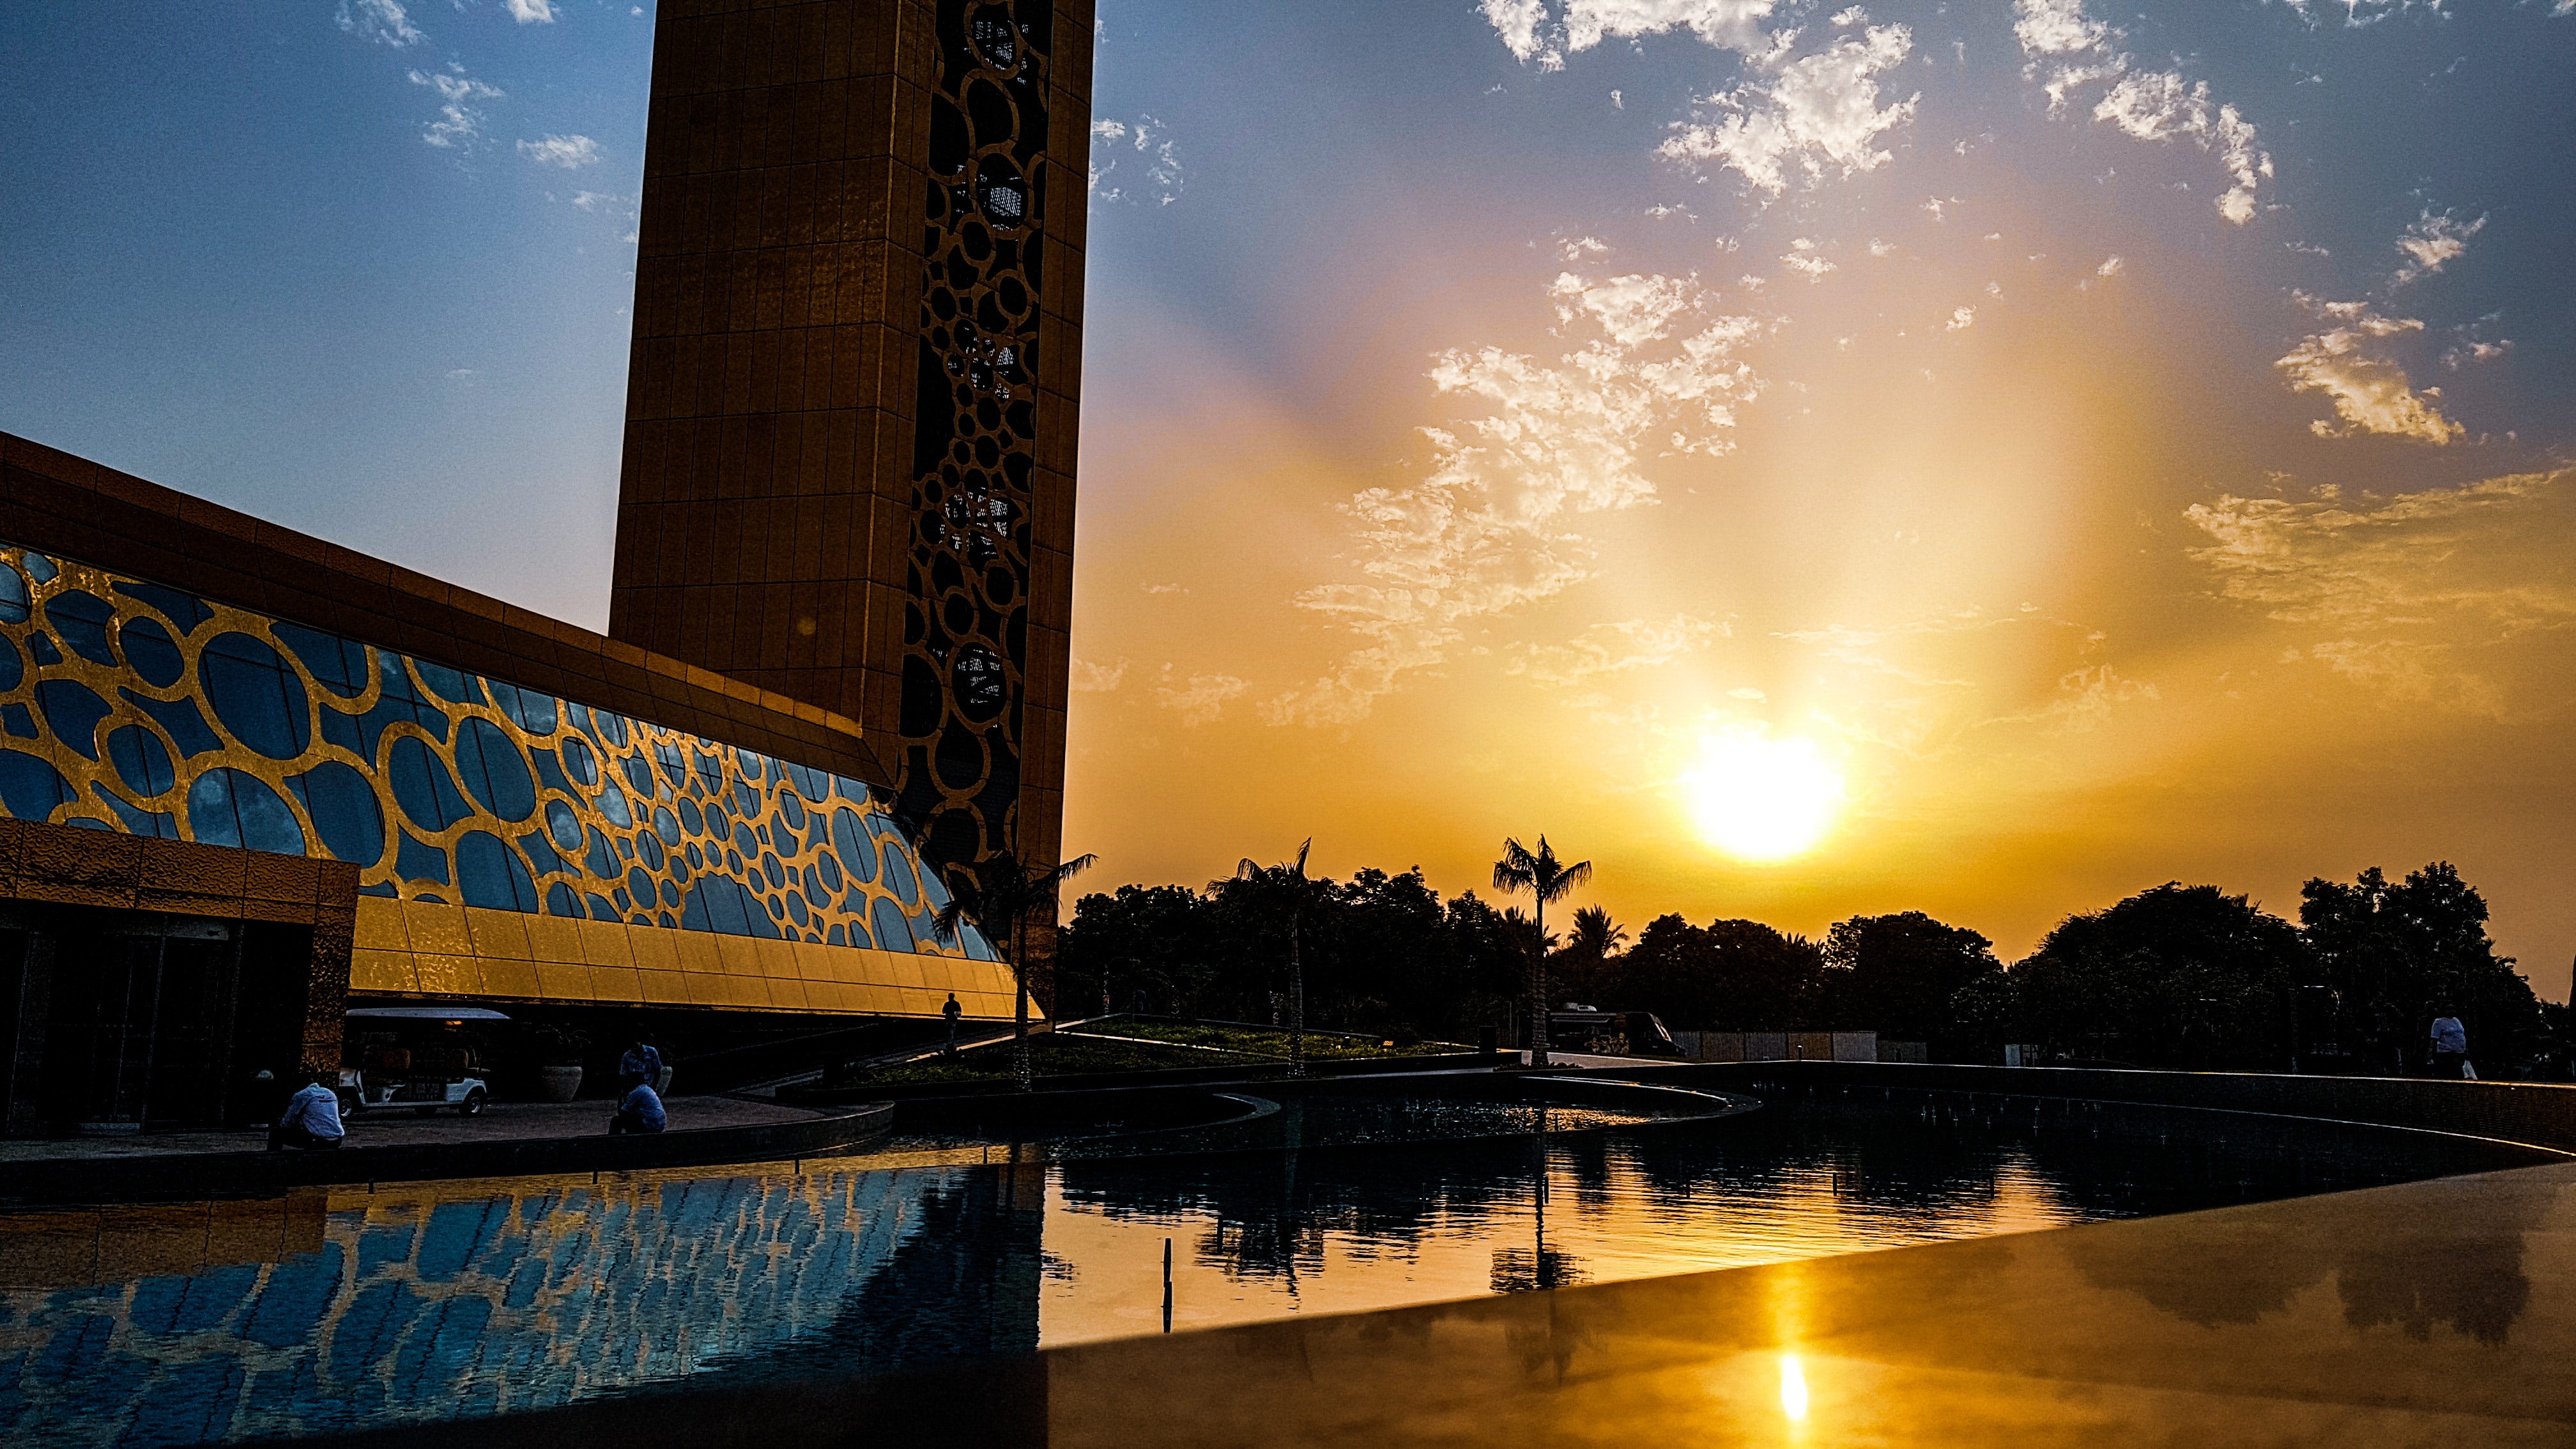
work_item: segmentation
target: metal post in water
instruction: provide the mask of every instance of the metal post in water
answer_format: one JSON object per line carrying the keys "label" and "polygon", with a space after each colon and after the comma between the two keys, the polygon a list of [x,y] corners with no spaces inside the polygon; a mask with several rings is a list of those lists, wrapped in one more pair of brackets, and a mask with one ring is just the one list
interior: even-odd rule
{"label": "metal post in water", "polygon": [[1172,1239],[1167,1236],[1164,1244],[1163,1271],[1162,1329],[1165,1334],[1171,1333],[1173,1312]]}

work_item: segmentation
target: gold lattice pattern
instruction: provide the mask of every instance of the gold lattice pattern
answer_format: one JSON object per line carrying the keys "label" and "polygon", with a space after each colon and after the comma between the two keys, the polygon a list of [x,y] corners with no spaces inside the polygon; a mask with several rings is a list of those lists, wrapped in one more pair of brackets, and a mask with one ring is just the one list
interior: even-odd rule
{"label": "gold lattice pattern", "polygon": [[[895,824],[886,797],[864,783],[216,603],[187,592],[0,546],[0,807],[14,818],[348,861],[361,869],[360,894],[823,944],[941,954],[930,920],[948,895]],[[995,957],[970,925],[955,949],[982,961]]]}
{"label": "gold lattice pattern", "polygon": [[1027,638],[1042,260],[1040,220],[1047,181],[1046,59],[1053,17],[1047,0],[999,4],[941,0],[936,9],[940,67],[932,107],[915,457],[916,527],[910,550],[900,733],[903,739],[901,797],[906,816],[925,821],[932,856],[972,868],[1011,846],[1019,784]]}

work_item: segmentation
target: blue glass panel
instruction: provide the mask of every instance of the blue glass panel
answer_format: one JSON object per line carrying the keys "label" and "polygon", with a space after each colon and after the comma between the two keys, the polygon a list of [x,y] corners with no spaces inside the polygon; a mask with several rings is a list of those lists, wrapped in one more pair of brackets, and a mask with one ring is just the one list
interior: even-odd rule
{"label": "blue glass panel", "polygon": [[0,806],[4,806],[11,817],[22,820],[47,821],[58,807],[75,799],[69,783],[52,764],[34,755],[12,750],[0,750]]}
{"label": "blue glass panel", "polygon": [[569,884],[560,881],[549,884],[546,893],[547,913],[554,916],[578,918],[585,914],[579,896]]}
{"label": "blue glass panel", "polygon": [[640,754],[626,758],[623,765],[626,776],[639,798],[652,798],[656,793],[656,785],[652,770],[645,757]]}
{"label": "blue glass panel", "polygon": [[92,761],[100,759],[95,729],[112,708],[86,685],[65,678],[40,681],[35,688],[36,701],[50,731],[60,743]]}
{"label": "blue glass panel", "polygon": [[736,750],[735,755],[738,767],[743,777],[751,781],[765,780],[768,762],[767,757],[748,750]]}
{"label": "blue glass panel", "polygon": [[560,765],[555,750],[536,745],[529,750],[529,758],[535,767],[538,787],[568,795],[578,794]]}
{"label": "blue glass panel", "polygon": [[690,841],[685,847],[685,856],[689,867],[693,869],[704,868],[705,859],[698,844]]}
{"label": "blue glass panel", "polygon": [[105,785],[94,781],[91,788],[94,795],[108,807],[122,823],[127,834],[176,840],[180,837],[175,817],[168,813],[147,811],[126,802],[107,789]]}
{"label": "blue glass panel", "polygon": [[304,752],[310,740],[307,696],[302,682],[271,646],[247,633],[225,632],[207,643],[200,658],[199,675],[207,697],[219,721],[244,745],[270,759],[289,760]]}
{"label": "blue glass panel", "polygon": [[13,567],[0,565],[0,622],[15,624],[26,622],[31,616],[31,595],[25,578]]}
{"label": "blue glass panel", "polygon": [[30,550],[22,554],[22,562],[29,576],[40,584],[51,581],[58,573],[57,567],[49,557],[41,553]]}
{"label": "blue glass panel", "polygon": [[140,796],[148,798],[166,793],[177,781],[169,753],[158,737],[141,726],[129,725],[111,731],[106,742],[109,761],[126,787]]}
{"label": "blue glass panel", "polygon": [[806,824],[806,810],[794,792],[782,789],[776,797],[778,813],[788,831],[802,832]]}
{"label": "blue glass panel", "polygon": [[118,581],[113,586],[113,593],[138,600],[156,610],[177,627],[184,637],[213,616],[213,611],[198,597],[184,591],[133,581]]}
{"label": "blue glass panel", "polygon": [[306,854],[304,833],[285,801],[270,787],[250,774],[230,768],[215,768],[199,776],[187,793],[187,817],[192,837],[200,842],[289,855]]}
{"label": "blue glass panel", "polygon": [[48,635],[40,632],[29,635],[27,642],[29,653],[37,664],[50,667],[62,663],[62,655]]}
{"label": "blue glass panel", "polygon": [[533,690],[525,690],[498,680],[489,681],[489,689],[494,706],[531,735],[541,737],[553,734],[557,723],[557,701],[552,697]]}
{"label": "blue glass panel", "polygon": [[572,727],[586,735],[595,734],[595,725],[589,707],[576,702],[566,701],[565,706],[567,718]]}
{"label": "blue glass panel", "polygon": [[837,923],[830,926],[825,938],[827,944],[838,946],[846,944],[844,927]]}
{"label": "blue glass panel", "polygon": [[731,843],[734,849],[746,857],[756,857],[760,852],[759,845],[748,826],[737,822],[732,829]]}
{"label": "blue glass panel", "polygon": [[547,830],[561,850],[575,852],[582,849],[584,835],[582,827],[570,806],[559,800],[548,802],[546,808]]}
{"label": "blue glass panel", "polygon": [[192,758],[198,754],[221,751],[224,747],[220,739],[205,721],[193,702],[187,699],[164,701],[155,700],[129,689],[119,688],[119,696],[162,727],[183,758]]}
{"label": "blue glass panel", "polygon": [[615,922],[622,920],[622,914],[612,902],[596,894],[588,894],[586,898],[591,919]]}
{"label": "blue glass panel", "polygon": [[655,882],[652,875],[640,867],[628,871],[626,883],[633,896],[639,900],[649,901],[655,896]]}
{"label": "blue glass panel", "polygon": [[500,819],[512,822],[525,821],[536,809],[535,781],[516,744],[499,727],[480,717],[469,717],[460,725],[454,753],[466,788],[480,804]]}
{"label": "blue glass panel", "polygon": [[466,906],[534,913],[540,901],[533,880],[518,856],[499,838],[485,831],[470,831],[461,837],[456,847],[458,886]]}
{"label": "blue glass panel", "polygon": [[585,788],[595,787],[600,779],[596,755],[584,740],[574,737],[565,739],[561,747],[562,766],[572,779]]}
{"label": "blue glass panel", "polygon": [[10,735],[21,738],[34,739],[39,738],[41,733],[30,710],[25,704],[11,703],[0,707],[0,728]]}
{"label": "blue glass panel", "polygon": [[79,656],[93,663],[113,667],[118,662],[109,644],[108,626],[112,617],[112,608],[105,600],[82,590],[70,590],[56,595],[45,606],[46,617],[66,646]]}
{"label": "blue glass panel", "polygon": [[605,834],[592,826],[588,832],[589,847],[584,858],[585,867],[592,875],[602,879],[612,879],[618,872],[618,857]]}
{"label": "blue glass panel", "polygon": [[704,821],[694,801],[684,797],[676,802],[682,825],[688,835],[697,835],[704,832]]}
{"label": "blue glass panel", "polygon": [[399,898],[399,889],[393,882],[387,881],[360,885],[357,892],[359,895],[390,899]]}
{"label": "blue glass panel", "polygon": [[650,831],[640,833],[635,837],[636,856],[646,868],[659,872],[663,867],[665,853],[659,837]]}
{"label": "blue glass panel", "polygon": [[396,872],[403,880],[434,883],[444,885],[449,881],[448,857],[443,848],[416,839],[407,831],[397,830],[397,851]]}
{"label": "blue glass panel", "polygon": [[762,814],[765,802],[763,792],[758,786],[747,779],[738,778],[734,783],[733,791],[736,808],[743,816],[755,818]]}
{"label": "blue glass panel", "polygon": [[612,890],[612,898],[615,909],[621,914],[616,918],[623,919],[623,913],[631,907],[631,898],[627,890],[622,885]]}
{"label": "blue glass panel", "polygon": [[817,805],[827,802],[830,796],[830,775],[792,762],[781,762],[781,771],[784,779],[804,801]]}
{"label": "blue glass panel", "polygon": [[832,815],[832,838],[835,852],[841,865],[852,877],[861,882],[874,881],[876,874],[876,847],[859,813],[845,807],[836,807]]}
{"label": "blue glass panel", "polygon": [[706,876],[687,892],[680,920],[681,928],[780,940],[781,932],[765,906],[736,881],[724,876]]}
{"label": "blue glass panel", "polygon": [[819,881],[817,867],[809,863],[798,877],[799,886],[816,910],[828,909],[829,898],[826,890]]}
{"label": "blue glass panel", "polygon": [[672,880],[666,879],[660,883],[660,895],[664,904],[677,907],[680,903],[680,889]]}
{"label": "blue glass panel", "polygon": [[360,719],[362,745],[352,751],[372,761],[379,737],[386,726],[399,721],[413,723],[442,744],[448,739],[449,721],[444,709],[426,697],[416,688],[399,657],[382,650],[376,650],[377,671],[382,684],[378,705]]}
{"label": "blue glass panel", "polygon": [[406,815],[426,831],[439,832],[472,814],[451,780],[445,766],[425,743],[414,736],[399,737],[390,751],[387,773],[397,801]]}
{"label": "blue glass panel", "polygon": [[836,895],[841,888],[842,874],[836,853],[825,853],[817,857],[814,865],[808,869],[819,872],[822,891]]}
{"label": "blue glass panel", "polygon": [[[13,691],[19,686],[24,674],[24,663],[14,643],[4,636],[0,636],[0,692]],[[9,573],[14,577],[14,571],[0,569]]]}
{"label": "blue glass panel", "polygon": [[557,853],[545,833],[540,831],[532,831],[517,838],[516,845],[537,875],[572,873],[575,868]]}
{"label": "blue glass panel", "polygon": [[726,777],[721,754],[713,751],[691,751],[696,779],[704,792],[710,797],[720,797],[726,786]]}
{"label": "blue glass panel", "polygon": [[657,806],[654,810],[651,824],[654,833],[666,847],[676,847],[681,841],[680,822],[669,807]]}
{"label": "blue glass panel", "polygon": [[480,680],[473,676],[423,659],[413,658],[411,663],[425,689],[439,700],[457,704],[484,704]]}
{"label": "blue glass panel", "polygon": [[163,624],[147,616],[127,619],[120,627],[119,637],[128,665],[155,688],[168,688],[177,683],[185,671],[185,660],[177,644]]}
{"label": "blue glass panel", "polygon": [[785,883],[786,872],[782,864],[774,854],[764,852],[760,858],[760,869],[767,879],[771,889],[777,889]]}
{"label": "blue glass panel", "polygon": [[907,908],[913,906],[918,900],[917,886],[907,853],[899,848],[894,842],[888,840],[885,854],[888,885]]}
{"label": "blue glass panel", "polygon": [[[739,853],[726,849],[724,857],[728,871],[739,874],[743,868],[743,863]],[[712,847],[709,853],[710,860],[714,858]]]}
{"label": "blue glass panel", "polygon": [[597,711],[591,716],[597,727],[597,737],[612,747],[624,748],[628,740],[628,722],[621,716],[604,711]]}
{"label": "blue glass panel", "polygon": [[617,842],[617,847],[620,855],[624,860],[632,861],[637,858],[637,852],[633,845],[622,839]]}
{"label": "blue glass panel", "polygon": [[366,648],[356,642],[297,625],[280,623],[271,626],[271,633],[299,659],[313,680],[338,697],[354,699],[364,694],[371,680]]}
{"label": "blue glass panel", "polygon": [[360,719],[324,706],[318,710],[319,735],[323,742],[344,749],[373,763]]}
{"label": "blue glass panel", "polygon": [[784,904],[789,917],[799,928],[810,924],[810,912],[801,894],[792,892],[785,895]]}
{"label": "blue glass panel", "polygon": [[325,762],[287,782],[302,802],[323,844],[333,858],[366,868],[376,865],[384,856],[387,841],[384,816],[375,789],[364,775],[343,763]]}
{"label": "blue glass panel", "polygon": [[634,828],[634,817],[625,795],[614,782],[609,782],[603,786],[596,800],[597,805],[605,816],[621,830]]}
{"label": "blue glass panel", "polygon": [[915,943],[904,913],[891,899],[878,897],[873,900],[872,919],[875,927],[874,934],[884,949],[903,951],[915,950]]}

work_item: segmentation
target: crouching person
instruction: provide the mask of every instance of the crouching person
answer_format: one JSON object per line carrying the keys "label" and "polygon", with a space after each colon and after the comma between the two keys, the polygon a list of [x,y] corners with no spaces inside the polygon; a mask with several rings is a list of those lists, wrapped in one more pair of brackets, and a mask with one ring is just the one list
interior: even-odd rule
{"label": "crouching person", "polygon": [[269,1151],[280,1151],[290,1147],[306,1150],[336,1149],[341,1146],[346,1133],[340,1117],[337,1095],[324,1074],[310,1074],[305,1085],[289,1099],[283,1113],[269,1133]]}
{"label": "crouching person", "polygon": [[610,1135],[655,1134],[665,1130],[666,1118],[662,1102],[650,1083],[638,1080],[632,1083],[620,1102],[618,1110],[610,1124]]}

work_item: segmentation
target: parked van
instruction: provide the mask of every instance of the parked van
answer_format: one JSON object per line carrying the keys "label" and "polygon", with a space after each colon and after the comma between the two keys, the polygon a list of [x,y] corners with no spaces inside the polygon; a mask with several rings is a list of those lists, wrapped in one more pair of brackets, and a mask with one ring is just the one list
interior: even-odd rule
{"label": "parked van", "polygon": [[1615,1056],[1680,1058],[1683,1054],[1664,1025],[1653,1013],[1638,1011],[1603,1011],[1587,1007],[1577,1008],[1569,1005],[1569,1009],[1549,1012],[1549,1042],[1551,1050]]}

